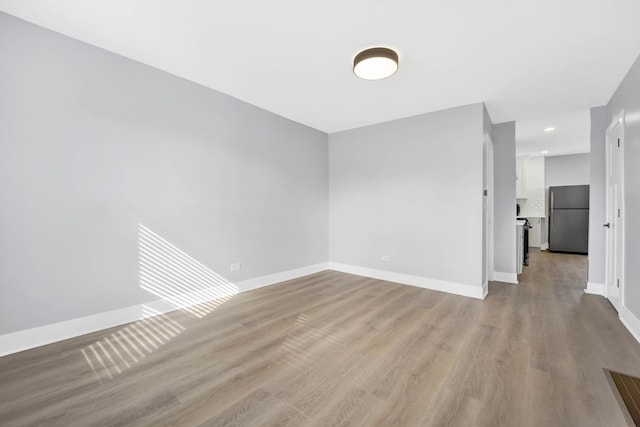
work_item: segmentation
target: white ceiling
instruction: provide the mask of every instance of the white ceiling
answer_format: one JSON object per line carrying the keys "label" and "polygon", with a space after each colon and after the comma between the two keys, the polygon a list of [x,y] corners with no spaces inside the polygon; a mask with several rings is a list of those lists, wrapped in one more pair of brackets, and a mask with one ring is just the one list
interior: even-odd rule
{"label": "white ceiling", "polygon": [[[527,120],[516,122],[516,156],[526,155],[533,156],[550,156],[590,152],[590,114],[589,110],[571,112],[557,112],[553,114],[553,118],[538,120]],[[548,132],[543,129],[554,127],[554,131]],[[549,151],[543,154],[542,151]]]}
{"label": "white ceiling", "polygon": [[[494,122],[549,120],[606,103],[640,52],[640,0],[460,0],[456,1],[434,0],[328,0],[312,2],[297,0],[252,0],[223,2],[211,0],[0,0],[0,10],[47,28],[153,66],[217,90],[328,133],[460,105],[484,101]],[[360,81],[351,73],[352,58],[360,49],[380,44],[398,49],[401,69],[393,77],[380,81]]]}

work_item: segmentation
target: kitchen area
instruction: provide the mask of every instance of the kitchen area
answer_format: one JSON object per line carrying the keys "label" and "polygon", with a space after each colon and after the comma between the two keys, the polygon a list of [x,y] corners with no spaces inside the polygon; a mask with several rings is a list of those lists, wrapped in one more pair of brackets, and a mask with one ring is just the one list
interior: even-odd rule
{"label": "kitchen area", "polygon": [[589,175],[590,164],[589,153],[575,154],[554,156],[534,155],[521,156],[516,158],[516,204],[517,274],[521,274],[524,268],[530,266],[529,251],[548,250],[554,252],[588,254],[589,204]]}
{"label": "kitchen area", "polygon": [[546,240],[546,200],[545,177],[545,156],[524,156],[516,159],[516,211],[517,267],[517,274],[521,274],[523,268],[529,264],[528,254],[530,249],[541,250],[547,249]]}

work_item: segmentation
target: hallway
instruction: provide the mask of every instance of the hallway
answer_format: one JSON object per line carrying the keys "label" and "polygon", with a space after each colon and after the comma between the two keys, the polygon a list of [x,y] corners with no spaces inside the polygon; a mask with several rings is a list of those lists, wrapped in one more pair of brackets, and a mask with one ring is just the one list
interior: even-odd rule
{"label": "hallway", "polygon": [[[496,396],[495,401],[499,407],[502,399],[517,401],[521,398],[530,415],[529,425],[603,425],[614,426],[626,424],[603,368],[640,376],[640,346],[617,318],[617,313],[605,298],[584,293],[587,271],[587,256],[536,251],[530,253],[529,267],[525,267],[517,286],[491,282],[489,296],[485,302],[493,310],[504,313],[501,323],[505,325],[510,346],[498,360],[503,360],[505,371],[521,377],[520,392],[513,377],[501,396]],[[504,412],[511,417],[514,405]],[[521,394],[529,394],[525,402]],[[516,421],[513,425],[525,425]],[[514,366],[520,363],[521,369]]]}

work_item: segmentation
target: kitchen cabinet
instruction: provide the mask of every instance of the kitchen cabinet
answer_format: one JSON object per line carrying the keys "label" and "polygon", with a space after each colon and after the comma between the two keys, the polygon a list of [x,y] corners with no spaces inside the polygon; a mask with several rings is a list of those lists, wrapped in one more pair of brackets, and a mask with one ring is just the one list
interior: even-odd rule
{"label": "kitchen cabinet", "polygon": [[521,199],[527,198],[527,189],[526,180],[527,176],[526,169],[526,158],[516,158],[516,198]]}
{"label": "kitchen cabinet", "polygon": [[545,168],[544,164],[545,158],[541,156],[527,158],[525,162],[526,166],[524,173],[526,177],[526,183],[527,189],[541,189],[545,188]]}
{"label": "kitchen cabinet", "polygon": [[541,156],[536,157],[521,157],[516,159],[516,173],[517,177],[516,184],[516,197],[521,208],[520,217],[544,217],[546,213],[545,178],[545,158]]}

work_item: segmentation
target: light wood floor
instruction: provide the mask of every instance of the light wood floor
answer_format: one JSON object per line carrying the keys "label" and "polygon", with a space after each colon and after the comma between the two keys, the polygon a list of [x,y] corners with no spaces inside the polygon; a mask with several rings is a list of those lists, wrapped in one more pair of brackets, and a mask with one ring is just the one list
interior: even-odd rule
{"label": "light wood floor", "polygon": [[584,294],[586,256],[533,253],[530,267],[525,268],[520,285],[491,283],[489,296],[483,301],[333,272],[325,272],[233,297],[217,305],[201,306],[198,317],[184,311],[0,358],[0,425],[14,426],[31,425],[154,425],[319,426],[342,425],[371,426],[439,426],[443,425],[484,426],[617,426],[628,424],[602,368],[640,376],[640,346],[618,320],[615,311],[603,298]]}

